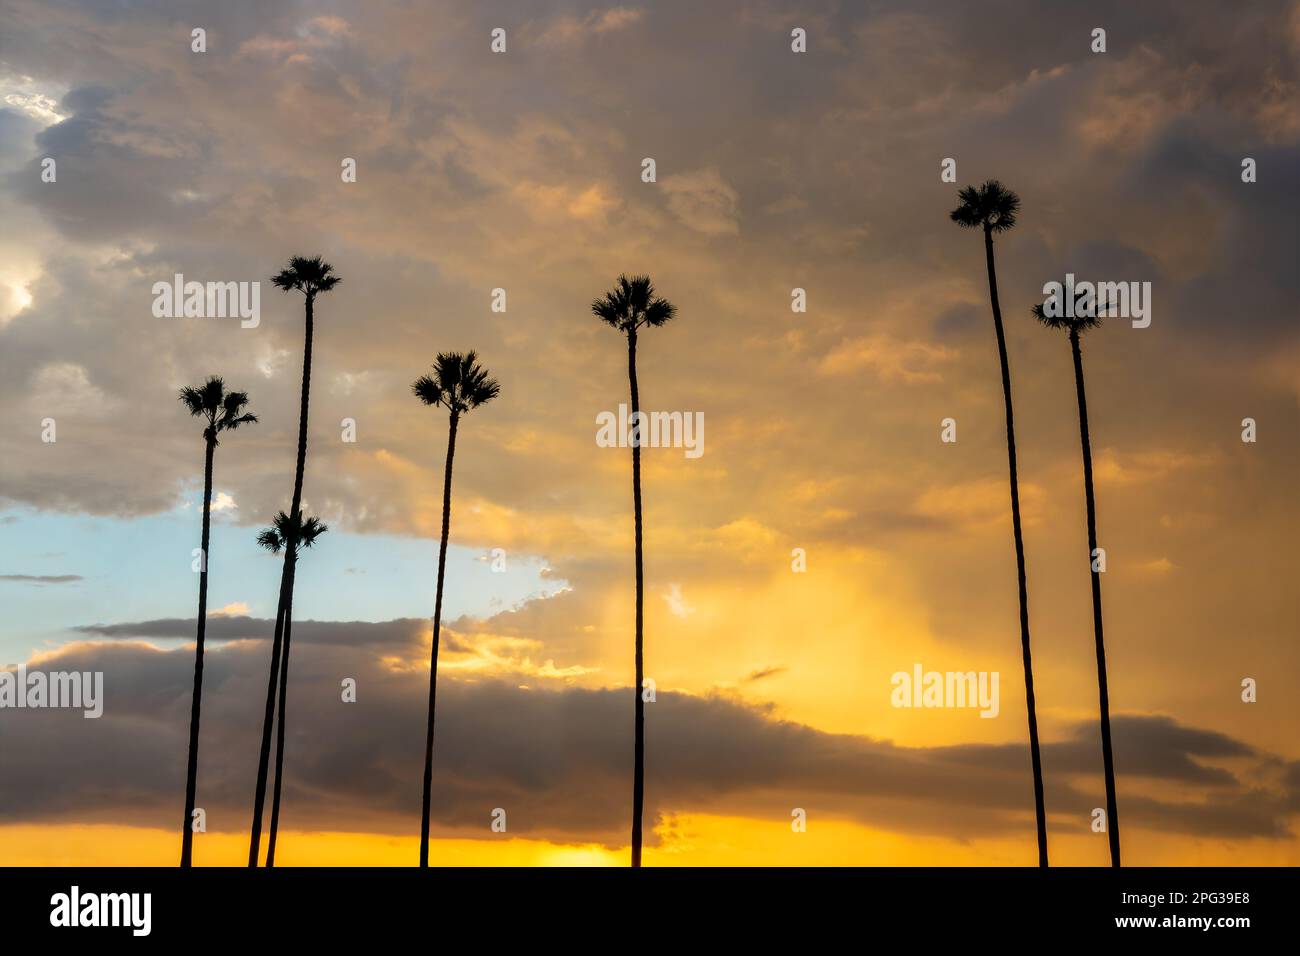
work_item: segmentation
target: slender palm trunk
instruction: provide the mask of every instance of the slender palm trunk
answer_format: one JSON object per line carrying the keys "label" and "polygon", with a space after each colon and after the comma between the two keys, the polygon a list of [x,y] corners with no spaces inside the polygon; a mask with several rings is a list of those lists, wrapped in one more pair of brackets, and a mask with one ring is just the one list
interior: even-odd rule
{"label": "slender palm trunk", "polygon": [[459,413],[453,410],[450,416],[449,439],[445,466],[442,525],[439,553],[432,641],[427,728],[423,785],[420,860],[420,867],[427,867],[431,808],[432,763],[434,736],[438,658],[440,641],[440,627],[446,557],[449,534],[453,464]]}
{"label": "slender palm trunk", "polygon": [[195,808],[201,701],[203,678],[208,578],[208,559],[210,540],[210,511],[213,477],[215,438],[210,436],[206,440],[203,514],[202,520],[200,580],[195,663],[192,695],[182,847],[180,866],[185,869],[192,866],[193,826],[193,813]]}
{"label": "slender palm trunk", "polygon": [[276,753],[272,799],[272,809],[268,837],[266,867],[273,867],[277,840],[285,744],[287,696],[293,608],[293,583],[296,576],[296,555],[290,567],[290,582],[284,616],[282,655],[280,666],[278,716],[276,731]]}
{"label": "slender palm trunk", "polygon": [[[635,661],[634,712],[635,718],[633,803],[631,867],[641,867],[644,799],[644,704],[642,688],[644,678],[643,655],[643,609],[644,605],[643,558],[643,527],[640,470],[641,429],[636,428],[636,440],[632,444],[635,558]],[[639,422],[639,396],[636,369],[636,332],[633,328],[629,333],[628,365],[632,422]]]}
{"label": "slender palm trunk", "polygon": [[[256,867],[259,852],[275,707],[283,625],[286,615],[285,608],[291,598],[292,584],[290,552],[297,546],[296,540],[287,544],[283,566],[275,635],[273,640],[272,655],[255,793],[248,866]],[[313,299],[309,294],[304,301],[306,310],[304,356],[300,402],[300,417],[295,478],[290,517],[291,534],[296,535],[300,524],[301,502],[307,444],[308,415],[313,334],[314,328]]]}
{"label": "slender palm trunk", "polygon": [[1011,381],[1003,326],[998,297],[992,235],[987,226],[984,231],[989,289],[1000,360],[1005,410],[1014,541],[1016,549],[1022,654],[1026,689],[1026,697],[1035,801],[1039,866],[1048,867],[1048,850],[1044,798],[1044,790],[1033,681],[1025,562],[1020,509]]}
{"label": "slender palm trunk", "polygon": [[271,739],[270,730],[274,719],[279,670],[282,656],[282,643],[286,615],[284,610],[289,582],[287,577],[282,573],[272,651],[264,718],[264,730],[261,746],[253,819],[248,861],[248,867],[257,867],[260,854],[260,840]]}
{"label": "slender palm trunk", "polygon": [[1116,791],[1110,722],[1107,670],[1103,632],[1100,572],[1093,562],[1097,544],[1095,500],[1085,388],[1079,334],[1074,332],[1070,334],[1079,411],[1080,433],[1082,449],[1091,575],[1091,585],[1098,678],[1101,734],[1107,807],[1107,827],[1112,867],[1119,867],[1121,863]]}

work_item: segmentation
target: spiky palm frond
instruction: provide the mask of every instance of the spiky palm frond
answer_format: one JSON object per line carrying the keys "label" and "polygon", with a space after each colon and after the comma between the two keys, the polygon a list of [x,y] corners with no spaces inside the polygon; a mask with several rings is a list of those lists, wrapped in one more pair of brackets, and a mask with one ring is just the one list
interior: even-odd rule
{"label": "spiky palm frond", "polygon": [[1100,304],[1093,310],[1094,314],[1090,316],[1047,316],[1044,307],[1041,303],[1033,306],[1031,310],[1032,315],[1044,326],[1056,330],[1065,330],[1072,334],[1080,334],[1088,330],[1096,328],[1102,324],[1100,316],[1107,306]]}
{"label": "spiky palm frond", "polygon": [[443,391],[441,385],[430,376],[426,374],[419,377],[412,385],[413,394],[422,401],[425,405],[436,406],[443,403]]}
{"label": "spiky palm frond", "polygon": [[242,425],[258,422],[256,415],[242,411],[249,401],[247,392],[226,392],[223,378],[211,375],[200,387],[186,386],[179,390],[178,398],[186,407],[192,416],[205,418],[207,422],[203,436],[217,444],[217,435],[221,432],[235,429]]}
{"label": "spiky palm frond", "polygon": [[499,383],[489,377],[488,371],[478,364],[476,352],[470,351],[466,353],[450,352],[436,355],[431,374],[423,375],[412,384],[412,393],[425,404],[432,406],[441,405],[456,413],[465,412],[487,403],[499,394]]}
{"label": "spiky palm frond", "polygon": [[328,531],[328,527],[315,516],[301,516],[297,536],[293,535],[292,519],[289,515],[282,511],[274,517],[272,525],[262,530],[257,537],[257,544],[277,555],[285,550],[296,540],[299,548],[310,548],[318,537]]}
{"label": "spiky palm frond", "polygon": [[299,539],[302,547],[311,548],[317,538],[328,531],[328,526],[314,516],[309,516],[302,520]]}
{"label": "spiky palm frond", "polygon": [[989,180],[979,186],[967,186],[959,191],[959,206],[949,214],[952,221],[966,228],[984,227],[993,232],[1006,231],[1015,225],[1020,202],[1019,196],[996,180]]}
{"label": "spiky palm frond", "polygon": [[216,419],[217,431],[236,430],[240,425],[258,423],[258,417],[252,413],[245,413],[244,409],[249,400],[247,393],[243,392],[230,392],[223,398],[221,415]]}
{"label": "spiky palm frond", "polygon": [[645,325],[658,328],[674,317],[677,308],[667,300],[658,296],[649,275],[632,276],[620,275],[613,289],[591,303],[592,313],[612,327],[626,333]]}
{"label": "spiky palm frond", "polygon": [[[285,546],[284,540],[276,527],[269,527],[259,532],[256,539],[259,546],[277,555],[281,553]],[[284,516],[282,511],[279,516]]]}
{"label": "spiky palm frond", "polygon": [[178,397],[192,415],[214,418],[221,407],[225,394],[224,380],[218,376],[210,376],[200,387],[187,386],[180,388]]}
{"label": "spiky palm frond", "polygon": [[300,291],[310,298],[314,298],[318,293],[330,291],[341,281],[341,277],[333,273],[333,267],[320,256],[309,257],[293,256],[287,267],[272,277],[273,284],[284,291]]}

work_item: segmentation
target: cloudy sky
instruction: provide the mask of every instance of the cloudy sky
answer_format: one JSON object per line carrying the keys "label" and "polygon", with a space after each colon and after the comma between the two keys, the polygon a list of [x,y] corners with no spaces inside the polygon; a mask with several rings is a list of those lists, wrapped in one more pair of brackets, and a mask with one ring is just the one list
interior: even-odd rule
{"label": "cloudy sky", "polygon": [[[218,451],[199,805],[209,814],[196,863],[240,863],[245,852],[278,566],[253,540],[291,492],[302,340],[302,304],[267,281],[293,254],[324,254],[345,281],[319,301],[305,501],[332,528],[299,568],[281,862],[412,864],[418,842],[424,713],[446,422],[408,390],[440,350],[474,348],[501,383],[501,398],[466,418],[458,443],[433,802],[435,863],[626,863],[630,808],[633,582],[629,454],[596,444],[596,416],[628,400],[624,344],[588,310],[620,272],[649,272],[679,316],[641,340],[639,385],[646,408],[704,413],[704,454],[645,452],[648,713],[647,864],[1032,864],[1036,859],[1000,389],[980,238],[948,221],[958,185],[998,177],[1022,196],[1020,224],[997,243],[999,279],[1015,388],[1033,643],[1053,863],[1106,863],[1090,814],[1104,804],[1076,410],[1068,342],[1029,317],[1044,283],[1065,278],[1151,282],[1151,326],[1114,319],[1085,339],[1124,862],[1300,864],[1300,592],[1296,591],[1300,433],[1298,4],[944,2],[656,4],[0,0],[0,666],[104,672],[104,717],[57,710],[0,710],[0,863],[174,863],[183,800],[203,446],[175,391],[215,373],[249,394],[261,423],[227,437]],[[1000,713],[891,706],[891,674],[924,670],[1000,672]],[[151,287],[178,273],[197,281],[261,282],[261,320],[155,317]],[[942,419],[957,420],[958,442],[940,442]],[[1258,681],[1258,702],[1241,701],[1242,679]],[[791,52],[793,28],[807,30],[807,53]],[[507,810],[507,833],[490,831],[494,808]]]}

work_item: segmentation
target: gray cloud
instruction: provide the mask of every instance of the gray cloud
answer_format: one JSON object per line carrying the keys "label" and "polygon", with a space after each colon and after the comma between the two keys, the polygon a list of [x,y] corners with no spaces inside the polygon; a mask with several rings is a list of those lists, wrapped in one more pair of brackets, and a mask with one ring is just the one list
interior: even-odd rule
{"label": "gray cloud", "polygon": [[[380,645],[406,646],[416,644],[429,626],[429,621],[418,619],[399,619],[386,622],[298,621],[294,623],[294,641],[325,644],[344,644],[357,646]],[[197,619],[173,618],[136,622],[83,625],[72,628],[77,632],[93,637],[131,640],[194,639]],[[269,641],[274,631],[274,621],[241,615],[209,615],[205,631],[205,639],[223,641]]]}
{"label": "gray cloud", "polygon": [[62,584],[79,582],[85,579],[79,575],[37,575],[15,574],[0,574],[0,581],[6,581],[20,583],[31,583],[40,585],[49,584]]}
{"label": "gray cloud", "polygon": [[[661,692],[648,714],[648,806],[652,815],[697,811],[759,817],[787,817],[791,805],[892,830],[963,837],[1030,830],[1028,757],[1021,744],[904,748],[882,740],[820,731],[781,719],[771,708],[728,697]],[[530,685],[503,678],[469,682],[445,677],[440,686],[434,805],[440,828],[466,837],[485,832],[492,807],[507,807],[513,832],[555,840],[619,842],[625,822],[631,712],[629,690]],[[140,643],[73,644],[44,663],[44,669],[105,671],[105,713],[98,721],[61,711],[9,711],[0,725],[0,819],[171,825],[182,777],[193,652],[188,647],[164,652]],[[302,622],[291,693],[286,812],[290,827],[405,832],[417,818],[427,676],[419,669],[390,668],[367,649],[413,623],[338,625]],[[1294,806],[1294,767],[1268,791],[1202,761],[1245,761],[1257,767],[1264,756],[1226,735],[1180,725],[1168,718],[1119,715],[1114,726],[1123,805],[1129,826],[1201,836],[1285,835],[1287,806]],[[214,830],[239,830],[246,822],[258,734],[266,645],[249,643],[214,647],[207,657],[200,798]],[[1043,749],[1055,830],[1080,830],[1097,800],[1095,728],[1089,723]],[[1140,778],[1196,789],[1196,803],[1173,803],[1145,795]],[[123,626],[137,633],[171,633],[174,621]],[[358,702],[342,703],[339,683],[347,676],[357,679]],[[351,642],[336,640],[341,628],[352,632]]]}

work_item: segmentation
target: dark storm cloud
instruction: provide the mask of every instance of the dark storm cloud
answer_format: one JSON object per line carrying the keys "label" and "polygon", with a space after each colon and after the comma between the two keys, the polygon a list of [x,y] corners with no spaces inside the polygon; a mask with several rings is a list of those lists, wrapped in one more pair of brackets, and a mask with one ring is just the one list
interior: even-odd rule
{"label": "dark storm cloud", "polygon": [[4,169],[21,162],[25,162],[29,157],[29,149],[27,145],[39,134],[41,127],[35,120],[9,107],[0,107],[0,163]]}
{"label": "dark storm cloud", "polygon": [[[1115,741],[1117,773],[1129,778],[1137,777],[1199,785],[1232,786],[1239,781],[1230,771],[1201,762],[1231,758],[1256,758],[1260,756],[1250,747],[1226,734],[1182,725],[1167,716],[1142,716],[1118,714],[1112,716],[1112,733]],[[1082,722],[1074,725],[1069,739],[1043,746],[1044,762],[1049,771],[1077,772],[1096,765],[1100,753],[1096,723]],[[1023,760],[1017,748],[962,746],[953,749],[953,760],[970,760],[1011,769]]]}
{"label": "dark storm cloud", "polygon": [[[115,92],[102,86],[73,89],[63,99],[60,107],[72,115],[35,135],[35,155],[24,167],[8,175],[7,191],[40,209],[60,230],[80,241],[100,241],[155,229],[182,230],[191,224],[194,211],[172,197],[199,180],[198,165],[209,147],[137,117],[118,118],[109,111]],[[57,161],[57,182],[47,183],[40,177],[40,162],[46,156]],[[122,133],[129,130],[132,138],[124,139]]]}
{"label": "dark storm cloud", "polygon": [[[1027,756],[1021,745],[905,748],[867,737],[826,733],[778,718],[771,709],[724,697],[661,692],[649,711],[648,798],[652,813],[701,812],[785,818],[794,806],[887,829],[962,837],[1010,832],[1026,828]],[[469,837],[485,831],[493,807],[507,808],[513,832],[556,840],[619,841],[626,816],[630,720],[627,690],[521,686],[515,680],[442,681],[434,796],[435,818],[442,827]],[[77,644],[43,660],[42,670],[105,671],[104,717],[85,721],[79,712],[6,710],[0,717],[0,818],[8,820],[87,821],[169,826],[182,779],[192,662],[191,650],[161,651],[143,644]],[[363,648],[413,623],[350,624],[351,642],[336,641],[337,627],[303,621],[291,700],[286,813],[293,826],[400,833],[418,818],[419,776],[427,679],[423,669],[389,668]],[[1137,827],[1203,836],[1285,835],[1286,797],[1252,788],[1227,771],[1204,772],[1199,760],[1258,758],[1251,749],[1225,735],[1179,725],[1166,717],[1118,716],[1114,724],[1121,777],[1145,777],[1200,788],[1194,805],[1125,794],[1126,817]],[[244,825],[255,759],[266,644],[237,644],[214,649],[207,657],[200,801],[214,830],[237,830]],[[1081,829],[1099,795],[1091,790],[1096,757],[1090,724],[1069,740],[1044,746],[1049,782],[1048,801],[1062,830]],[[357,680],[357,703],[342,703],[339,687],[347,676]],[[134,627],[134,631],[171,631],[173,621]]]}

